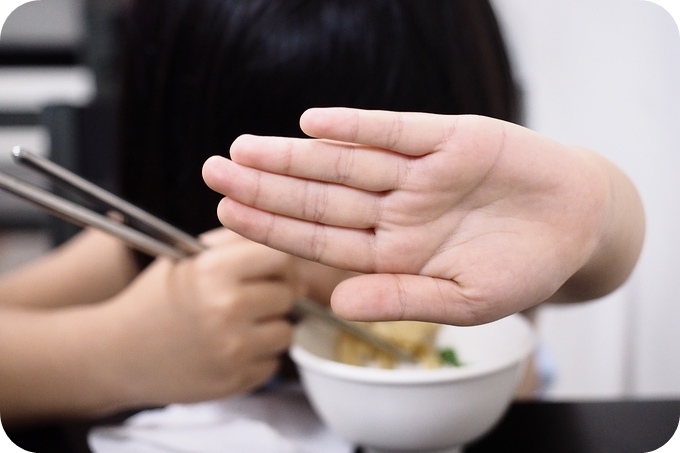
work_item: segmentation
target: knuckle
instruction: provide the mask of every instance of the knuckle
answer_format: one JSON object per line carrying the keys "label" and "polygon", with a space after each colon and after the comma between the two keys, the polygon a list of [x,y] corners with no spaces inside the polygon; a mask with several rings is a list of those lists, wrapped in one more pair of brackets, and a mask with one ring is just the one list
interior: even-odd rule
{"label": "knuckle", "polygon": [[312,254],[312,260],[317,262],[321,262],[323,258],[326,246],[326,228],[322,225],[318,224],[314,226],[314,231],[310,239],[310,246]]}
{"label": "knuckle", "polygon": [[398,145],[402,138],[405,126],[404,119],[401,114],[394,114],[392,122],[387,132],[387,141],[388,148],[393,149]]}

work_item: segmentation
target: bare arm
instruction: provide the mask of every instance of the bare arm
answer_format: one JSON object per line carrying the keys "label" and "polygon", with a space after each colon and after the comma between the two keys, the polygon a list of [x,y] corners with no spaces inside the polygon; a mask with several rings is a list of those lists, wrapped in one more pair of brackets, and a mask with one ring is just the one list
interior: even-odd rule
{"label": "bare arm", "polygon": [[5,307],[0,310],[0,411],[4,424],[28,423],[51,418],[76,417],[106,414],[118,410],[216,398],[250,390],[266,381],[277,369],[280,356],[290,344],[292,328],[284,316],[290,309],[299,287],[292,257],[248,240],[221,228],[205,237],[211,247],[203,253],[181,260],[158,259],[114,297],[95,304],[46,309],[28,309],[21,307]]}
{"label": "bare arm", "polygon": [[97,304],[114,296],[131,281],[137,272],[128,248],[115,238],[94,230],[84,230],[69,242],[34,261],[0,276],[0,355],[3,359],[0,368],[0,415],[5,423],[13,424],[44,417],[97,415],[115,407],[116,402],[108,399],[114,394],[108,368],[104,365],[111,362],[104,352],[104,342],[117,328],[108,317],[108,311]]}
{"label": "bare arm", "polygon": [[114,358],[107,354],[104,348],[106,338],[117,328],[100,307],[94,306],[47,310],[26,310],[11,308],[0,308],[0,354],[3,358],[0,367],[0,415],[5,426],[48,420],[53,418],[102,415],[108,411],[117,408],[115,397],[115,378],[108,374],[111,370],[108,366]]}
{"label": "bare arm", "polygon": [[299,256],[333,266],[373,274],[354,277],[340,284],[332,296],[333,309],[350,319],[419,319],[456,324],[474,324],[490,321],[548,300],[574,301],[595,298],[615,289],[627,278],[637,260],[644,236],[644,214],[637,192],[630,180],[614,164],[587,150],[566,146],[519,126],[483,117],[374,112],[345,109],[313,109],[302,116],[302,129],[316,140],[244,136],[232,145],[232,161],[212,157],[204,167],[204,178],[210,187],[225,195],[217,211],[224,225],[252,239]]}
{"label": "bare arm", "polygon": [[601,168],[603,180],[608,182],[608,198],[600,231],[596,234],[597,242],[592,253],[585,262],[557,291],[549,300],[553,302],[575,302],[595,299],[606,295],[618,288],[628,277],[634,268],[641,252],[645,231],[645,216],[642,202],[636,189],[628,177],[617,167],[609,161],[593,152],[583,151]]}
{"label": "bare arm", "polygon": [[93,303],[113,296],[130,282],[137,272],[130,250],[124,243],[110,236],[95,230],[85,230],[69,242],[33,262],[0,276],[0,306],[9,306],[29,308],[53,308]]}

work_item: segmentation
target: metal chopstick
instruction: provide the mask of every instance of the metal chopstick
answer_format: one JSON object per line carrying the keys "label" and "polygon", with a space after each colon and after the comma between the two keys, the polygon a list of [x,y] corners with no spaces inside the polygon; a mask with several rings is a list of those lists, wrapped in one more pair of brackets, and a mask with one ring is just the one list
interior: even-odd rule
{"label": "metal chopstick", "polygon": [[123,215],[128,222],[137,226],[144,231],[149,230],[149,234],[160,239],[164,239],[189,254],[200,252],[205,248],[198,239],[141,209],[45,158],[32,153],[19,146],[15,146],[12,151],[12,156],[16,162],[30,168],[78,193],[88,199],[92,199],[104,204],[109,208]]}
{"label": "metal chopstick", "polygon": [[[36,205],[65,220],[81,226],[92,226],[121,239],[139,250],[154,256],[166,256],[176,259],[186,257],[204,250],[205,246],[196,238],[141,209],[54,163],[17,146],[12,149],[12,156],[16,162],[27,167],[91,200],[96,200],[124,217],[128,222],[147,231],[140,231],[56,195],[44,189],[0,172],[0,187]],[[310,315],[329,323],[378,348],[404,361],[415,362],[415,358],[410,352],[397,347],[390,342],[356,325],[338,317],[330,311],[307,299],[295,300],[294,311],[306,315]]]}
{"label": "metal chopstick", "polygon": [[187,255],[174,247],[155,239],[128,226],[117,222],[109,218],[26,182],[0,172],[0,187],[36,205],[65,220],[80,226],[93,226],[121,239],[144,252],[156,256],[161,255],[179,258]]}
{"label": "metal chopstick", "polygon": [[396,346],[392,343],[364,328],[338,317],[328,310],[316,303],[306,298],[295,300],[294,310],[298,311],[303,314],[310,315],[319,318],[352,335],[359,339],[364,341],[393,356],[410,363],[414,363],[418,361],[410,352]]}

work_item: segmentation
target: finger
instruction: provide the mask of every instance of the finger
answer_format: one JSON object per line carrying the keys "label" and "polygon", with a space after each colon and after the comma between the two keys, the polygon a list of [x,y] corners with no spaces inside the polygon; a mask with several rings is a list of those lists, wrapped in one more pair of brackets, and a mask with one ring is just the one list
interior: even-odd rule
{"label": "finger", "polygon": [[208,265],[214,269],[222,270],[222,274],[228,278],[243,282],[251,280],[289,280],[292,276],[291,256],[282,252],[242,237],[240,241],[226,246],[211,249],[207,253],[215,254],[214,262]]}
{"label": "finger", "polygon": [[241,295],[237,302],[231,304],[234,306],[230,312],[235,318],[246,319],[256,322],[260,322],[278,318],[285,316],[290,312],[293,306],[294,295],[291,287],[282,282],[266,281],[254,281],[244,284],[240,289]]}
{"label": "finger", "polygon": [[230,154],[233,161],[245,166],[265,171],[294,177],[334,183],[375,192],[380,192],[396,188],[407,172],[410,158],[386,150],[333,141],[245,135],[236,139],[231,146]]}
{"label": "finger", "polygon": [[236,243],[245,239],[236,233],[225,228],[221,227],[220,228],[216,228],[200,234],[199,239],[206,247],[221,247]]}
{"label": "finger", "polygon": [[226,386],[226,391],[221,396],[229,396],[235,393],[243,394],[257,389],[268,382],[274,375],[280,367],[280,355],[275,356],[270,356],[249,362],[244,366],[235,374],[233,374],[233,365],[224,372],[231,378],[225,382]]}
{"label": "finger", "polygon": [[268,359],[278,356],[286,351],[289,347],[292,341],[293,333],[293,327],[291,323],[285,319],[279,318],[279,319],[267,321],[254,326],[249,340],[249,344],[252,349],[254,358],[259,359]]}
{"label": "finger", "polygon": [[[255,390],[259,388],[272,378],[279,368],[280,366],[280,357],[270,357],[265,360],[260,360],[251,364],[248,369],[247,373],[239,375],[240,380],[234,387],[238,393],[247,393]],[[236,392],[231,391],[227,396]]]}
{"label": "finger", "polygon": [[340,108],[313,108],[302,114],[300,124],[304,132],[310,136],[380,148],[411,156],[420,156],[434,152],[451,137],[457,125],[458,117],[420,113],[412,113]]}
{"label": "finger", "polygon": [[204,167],[204,178],[209,187],[237,202],[276,214],[331,225],[358,228],[370,228],[375,225],[381,211],[379,207],[382,195],[339,185],[321,183],[305,179],[293,178],[252,169],[221,158],[211,158]]}
{"label": "finger", "polygon": [[369,230],[334,227],[292,218],[259,210],[225,197],[218,205],[218,216],[223,225],[254,241],[297,256],[336,267],[364,272],[370,272],[375,270],[373,232]]}
{"label": "finger", "polygon": [[499,319],[521,309],[514,309],[506,304],[495,301],[477,301],[464,297],[459,285],[454,281],[417,275],[383,274],[372,274],[354,277],[340,283],[333,292],[331,303],[334,312],[345,319],[363,321],[416,320],[465,326],[481,324]]}

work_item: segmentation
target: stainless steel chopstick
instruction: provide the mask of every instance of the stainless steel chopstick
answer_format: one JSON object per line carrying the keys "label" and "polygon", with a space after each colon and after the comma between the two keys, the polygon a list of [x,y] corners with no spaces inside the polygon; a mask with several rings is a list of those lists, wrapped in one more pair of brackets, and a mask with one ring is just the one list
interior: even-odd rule
{"label": "stainless steel chopstick", "polygon": [[143,252],[156,256],[160,255],[180,258],[187,255],[176,248],[127,226],[70,201],[62,198],[50,192],[21,180],[0,172],[0,188],[36,205],[65,220],[80,226],[92,226],[119,238]]}
{"label": "stainless steel chopstick", "polygon": [[415,363],[417,360],[410,352],[399,348],[392,343],[353,323],[338,317],[328,310],[316,303],[308,299],[297,299],[293,309],[303,314],[310,315],[323,320],[348,333],[376,347],[381,350],[409,363]]}
{"label": "stainless steel chopstick", "polygon": [[65,186],[88,199],[93,199],[105,205],[110,209],[122,214],[127,221],[159,239],[164,239],[189,254],[200,252],[204,247],[197,238],[183,231],[92,183],[47,159],[32,153],[19,146],[15,146],[12,151],[12,156],[16,162],[38,172],[54,181]]}
{"label": "stainless steel chopstick", "polygon": [[[91,226],[97,228],[122,240],[143,252],[156,256],[167,256],[177,260],[205,250],[205,246],[195,237],[175,227],[54,163],[17,146],[13,148],[12,155],[15,161],[72,190],[88,199],[98,201],[125,218],[131,225],[124,224],[54,194],[44,189],[0,172],[0,187],[32,203],[65,220],[80,226]],[[313,316],[338,328],[404,361],[415,362],[415,358],[411,353],[352,323],[338,317],[330,311],[307,299],[297,299],[293,309],[300,314]],[[142,229],[137,231],[132,225]]]}

